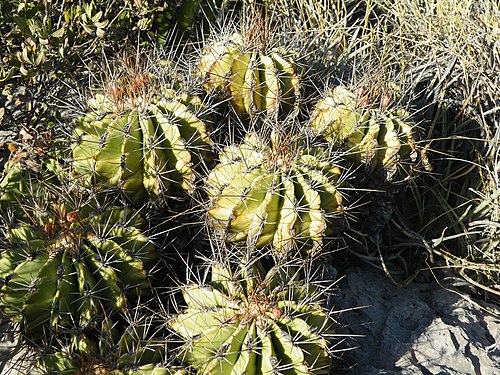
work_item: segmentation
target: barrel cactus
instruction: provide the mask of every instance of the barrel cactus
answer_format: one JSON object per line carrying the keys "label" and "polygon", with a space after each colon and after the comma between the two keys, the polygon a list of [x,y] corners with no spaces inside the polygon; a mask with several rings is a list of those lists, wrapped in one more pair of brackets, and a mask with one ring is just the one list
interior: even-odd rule
{"label": "barrel cactus", "polygon": [[289,55],[276,50],[265,50],[249,47],[244,43],[244,39],[241,34],[233,34],[227,39],[208,45],[202,53],[199,64],[199,70],[204,79],[204,87],[208,90],[222,91],[229,94],[231,103],[237,114],[243,118],[260,114],[265,114],[269,116],[276,116],[288,113],[294,106],[300,94],[299,89],[299,80],[295,65]]}
{"label": "barrel cactus", "polygon": [[132,96],[115,87],[109,97],[99,94],[89,100],[90,111],[76,120],[76,141],[73,147],[74,168],[79,174],[87,176],[90,181],[109,187],[117,187],[134,203],[142,202],[145,198],[154,199],[165,194],[172,185],[191,192],[195,178],[194,166],[203,158],[208,158],[211,142],[208,135],[204,105],[198,97],[180,93],[173,89],[165,89],[163,94],[150,99],[143,96]]}
{"label": "barrel cactus", "polygon": [[3,229],[2,250],[0,256],[0,314],[21,324],[22,331],[29,336],[38,339],[51,332],[62,332],[76,325],[84,327],[101,314],[125,309],[127,298],[149,287],[148,272],[156,261],[156,249],[142,230],[145,224],[139,213],[131,209],[109,205],[94,194],[81,193],[77,183],[63,179],[68,174],[55,159],[43,160],[38,173],[19,164],[8,164],[5,174],[0,182],[0,207]]}
{"label": "barrel cactus", "polygon": [[[125,375],[170,375],[176,373],[176,369],[163,366],[165,359],[165,342],[160,338],[152,337],[150,331],[150,323],[145,321],[135,322],[128,322],[124,328],[108,318],[101,322],[100,337],[96,340],[80,332],[76,333],[72,339],[64,345],[48,354],[42,355],[37,365],[37,371],[46,374],[62,374],[67,375],[90,374]],[[140,316],[146,316],[142,312]],[[178,375],[183,374],[179,370]]]}
{"label": "barrel cactus", "polygon": [[[310,118],[310,128],[314,134],[318,135],[346,151],[346,155],[356,162],[365,164],[373,169],[377,166],[383,166],[389,179],[395,174],[399,162],[405,158],[415,159],[416,154],[415,150],[416,136],[415,125],[409,120],[410,114],[402,109],[394,109],[386,108],[388,103],[383,103],[377,108],[365,105],[359,96],[341,86],[337,86],[331,92],[315,105]],[[387,101],[388,97],[381,99]]]}
{"label": "barrel cactus", "polygon": [[196,284],[189,284],[182,289],[187,309],[175,316],[169,326],[182,337],[184,343],[178,356],[184,362],[191,365],[201,374],[231,374],[235,375],[283,373],[290,374],[327,374],[331,359],[328,349],[329,345],[328,337],[332,330],[332,320],[319,303],[319,293],[309,284],[299,280],[298,274],[285,268],[275,267],[266,273],[259,263],[242,266],[234,272],[228,264],[216,264],[212,266],[210,283],[202,285]]}
{"label": "barrel cactus", "polygon": [[307,245],[307,249],[314,250],[320,247],[325,236],[337,232],[341,226],[343,209],[343,200],[339,188],[341,184],[341,170],[333,163],[328,151],[319,147],[311,148],[293,138],[289,139],[274,132],[269,143],[255,133],[249,133],[241,144],[228,146],[219,155],[220,163],[210,173],[206,181],[206,190],[211,199],[211,205],[208,211],[209,222],[217,230],[222,230],[226,240],[230,242],[245,241],[258,249],[270,243],[277,252],[286,253],[300,245]]}
{"label": "barrel cactus", "polygon": [[[132,362],[130,367],[123,364],[118,365],[118,368],[110,369],[110,364],[98,362],[100,360],[95,358],[89,359],[89,358],[72,355],[65,352],[58,352],[54,354],[45,356],[40,366],[39,373],[44,374],[76,375],[85,374],[120,375],[184,375],[185,373],[181,371],[177,372],[164,367],[159,367],[154,364],[137,365]],[[122,352],[128,349],[122,348],[118,348]],[[147,362],[147,360],[142,359],[141,362]],[[102,360],[106,360],[104,357]]]}

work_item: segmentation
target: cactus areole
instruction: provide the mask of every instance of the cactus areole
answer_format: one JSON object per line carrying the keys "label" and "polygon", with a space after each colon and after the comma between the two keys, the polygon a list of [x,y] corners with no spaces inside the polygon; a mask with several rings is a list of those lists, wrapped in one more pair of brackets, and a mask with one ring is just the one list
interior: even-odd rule
{"label": "cactus areole", "polygon": [[327,374],[331,359],[329,354],[327,336],[331,329],[331,321],[328,315],[317,302],[318,294],[311,286],[296,280],[296,275],[289,275],[286,270],[272,268],[267,274],[258,263],[251,266],[245,266],[235,272],[225,265],[213,265],[212,270],[212,282],[207,285],[187,285],[182,291],[188,307],[169,324],[185,341],[178,356],[183,361],[191,365],[202,374],[269,374],[273,373],[296,374]]}
{"label": "cactus areole", "polygon": [[44,163],[39,173],[24,169],[18,165],[11,166],[0,182],[0,209],[5,222],[5,239],[0,257],[0,314],[20,322],[25,332],[32,337],[41,338],[50,332],[62,331],[75,325],[84,327],[100,314],[122,310],[126,304],[126,298],[149,286],[148,269],[155,263],[156,249],[142,231],[144,220],[133,210],[101,203],[96,196],[85,197],[72,183],[62,180],[67,171],[62,171],[55,161],[50,160]]}
{"label": "cactus areole", "polygon": [[257,48],[246,48],[243,41],[243,37],[239,34],[233,34],[229,38],[207,46],[202,54],[199,65],[199,70],[204,79],[204,87],[208,90],[222,91],[228,94],[232,105],[238,115],[242,117],[250,117],[264,113],[269,116],[276,116],[288,113],[295,105],[300,95],[299,86],[299,80],[295,66],[290,57],[284,55],[278,51],[264,52]]}
{"label": "cactus areole", "polygon": [[250,133],[241,144],[226,147],[219,157],[220,162],[210,174],[206,182],[206,190],[211,199],[211,205],[208,212],[209,222],[217,231],[221,231],[228,242],[247,241],[248,244],[259,248],[270,243],[276,251],[285,253],[299,246],[309,248],[319,249],[325,236],[338,232],[341,227],[343,212],[342,196],[339,191],[341,171],[332,161],[327,150],[320,148],[310,148],[273,133],[270,142],[265,142],[255,133]]}
{"label": "cactus areole", "polygon": [[381,166],[385,169],[388,180],[393,177],[400,161],[408,157],[414,162],[416,155],[415,147],[416,137],[415,125],[408,121],[410,115],[403,109],[396,110],[388,108],[389,102],[388,97],[382,97],[380,106],[376,108],[369,106],[363,98],[341,86],[337,86],[332,91],[316,104],[311,114],[310,127],[314,134],[322,137],[327,141],[344,150],[349,158],[358,163],[363,163],[371,167]]}
{"label": "cactus areole", "polygon": [[[98,183],[106,187],[117,187],[134,203],[142,202],[145,198],[154,199],[165,194],[171,186],[176,186],[188,191],[192,190],[195,177],[194,166],[210,154],[211,146],[203,113],[204,106],[198,97],[179,93],[172,89],[165,89],[164,95],[145,100],[133,97],[126,101],[121,97],[122,90],[107,97],[99,94],[89,101],[90,110],[86,115],[77,119],[75,132],[77,140],[73,146],[74,169],[80,174],[87,177],[93,183]],[[117,95],[121,100],[117,104]]]}

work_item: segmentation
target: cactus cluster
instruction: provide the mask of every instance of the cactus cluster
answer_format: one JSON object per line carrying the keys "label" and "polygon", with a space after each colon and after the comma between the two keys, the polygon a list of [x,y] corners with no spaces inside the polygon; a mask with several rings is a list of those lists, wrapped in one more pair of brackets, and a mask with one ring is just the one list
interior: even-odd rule
{"label": "cactus cluster", "polygon": [[93,182],[108,187],[118,187],[133,203],[139,203],[148,197],[154,199],[165,194],[173,184],[185,190],[192,191],[195,177],[194,166],[203,158],[207,159],[211,149],[211,142],[207,133],[207,117],[204,113],[205,107],[198,97],[180,93],[173,89],[165,89],[162,95],[147,99],[142,97],[113,100],[99,93],[89,100],[89,110],[87,114],[77,119],[75,133],[77,139],[73,147],[74,169]]}
{"label": "cactus cluster", "polygon": [[364,163],[372,169],[380,165],[386,170],[388,179],[392,177],[396,171],[397,164],[405,158],[415,158],[416,131],[415,126],[409,119],[409,113],[402,109],[392,110],[384,107],[389,103],[381,103],[381,107],[374,108],[363,102],[359,95],[341,86],[337,86],[332,91],[316,104],[312,112],[309,125],[312,132],[346,151],[346,155],[357,163]]}
{"label": "cactus cluster", "polygon": [[248,244],[259,248],[270,243],[277,252],[286,253],[299,247],[299,244],[308,242],[314,247],[319,247],[326,235],[334,233],[341,222],[343,209],[343,200],[339,189],[341,185],[341,169],[333,163],[328,151],[319,147],[307,147],[298,139],[284,137],[273,133],[268,141],[254,133],[249,133],[240,145],[232,145],[224,148],[219,157],[220,163],[210,173],[207,179],[205,188],[212,201],[208,213],[213,227],[222,229],[227,240],[233,242],[246,240]]}
{"label": "cactus cluster", "polygon": [[202,53],[199,64],[199,70],[204,79],[204,87],[208,90],[214,90],[228,93],[232,105],[236,113],[242,117],[252,117],[262,114],[273,117],[288,113],[294,106],[300,94],[299,89],[299,80],[295,65],[290,56],[285,55],[281,52],[272,50],[268,52],[257,48],[246,48],[242,35],[237,33],[230,36],[228,40],[224,40],[208,45]]}
{"label": "cactus cluster", "polygon": [[[84,110],[54,126],[58,136],[68,133],[64,121],[71,123],[72,136],[63,150],[43,150],[13,153],[0,179],[0,315],[13,321],[29,344],[52,346],[37,352],[38,370],[51,374],[128,374],[161,375],[174,373],[178,364],[198,374],[327,374],[332,364],[331,350],[334,321],[324,304],[323,291],[314,285],[318,259],[343,236],[356,187],[346,180],[360,171],[355,165],[368,165],[360,177],[380,166],[391,179],[400,162],[415,155],[416,134],[408,112],[391,108],[383,97],[378,107],[340,85],[316,102],[323,90],[321,74],[308,76],[317,66],[299,55],[312,45],[301,41],[300,27],[275,37],[270,31],[268,12],[276,2],[243,1],[240,30],[227,30],[238,24],[229,19],[227,29],[222,24],[221,38],[204,35],[198,41],[177,38],[167,57],[131,55],[106,61],[108,72],[91,72],[91,97],[84,95]],[[54,28],[52,15],[33,25],[19,55],[19,66],[7,69],[0,65],[0,81],[10,81],[17,72],[34,79],[38,71],[46,71],[44,51],[50,51],[76,28],[105,42],[114,22],[129,26],[132,9],[137,29],[155,31],[161,40],[175,22],[181,31],[188,31],[202,12],[208,18],[231,1],[127,1],[127,11],[109,20],[120,0],[116,1],[104,12],[104,0],[82,1],[82,7],[73,8],[54,0],[63,10],[59,28]],[[197,252],[205,261],[204,276],[197,280],[179,280],[177,264],[168,264],[171,259]],[[196,243],[206,233],[199,243],[231,247],[231,251],[207,254],[204,249],[178,250],[175,240]],[[150,289],[173,279],[181,288],[160,287],[171,292],[167,303],[162,292]],[[197,238],[184,238],[183,228],[202,223],[210,228],[196,228]],[[155,324],[144,323],[140,316],[146,311],[154,316]],[[153,245],[150,235],[160,239],[161,248]],[[189,223],[182,210],[197,218]],[[186,261],[188,276],[195,267]],[[89,60],[97,46],[89,46]],[[188,63],[182,59],[200,53]],[[91,64],[84,77],[97,65]],[[0,22],[0,36],[6,28]]]}
{"label": "cactus cluster", "polygon": [[312,286],[300,281],[295,269],[275,267],[266,272],[259,262],[251,264],[241,265],[234,271],[228,264],[213,264],[211,271],[211,282],[207,284],[187,284],[182,291],[188,307],[169,324],[185,341],[177,357],[191,365],[201,374],[230,374],[240,375],[252,373],[327,374],[331,360],[328,348],[328,335],[332,323],[331,319],[318,302],[319,295]]}
{"label": "cactus cluster", "polygon": [[0,310],[2,315],[20,323],[24,332],[29,336],[39,340],[51,332],[64,332],[75,325],[86,327],[100,312],[125,310],[127,298],[148,287],[149,279],[148,273],[154,265],[157,251],[142,230],[145,224],[139,213],[132,209],[114,206],[93,195],[88,196],[80,191],[77,182],[67,180],[68,172],[54,159],[42,160],[39,172],[25,168],[19,163],[7,165],[5,174],[0,182],[0,209],[5,227],[5,235],[0,256]]}

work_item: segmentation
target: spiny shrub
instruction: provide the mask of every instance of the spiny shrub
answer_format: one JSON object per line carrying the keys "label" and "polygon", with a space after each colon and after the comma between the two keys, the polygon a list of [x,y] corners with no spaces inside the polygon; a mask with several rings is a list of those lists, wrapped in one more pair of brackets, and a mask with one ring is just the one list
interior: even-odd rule
{"label": "spiny shrub", "polygon": [[42,161],[39,172],[23,167],[18,163],[8,165],[0,183],[0,211],[2,215],[2,247],[0,257],[0,315],[20,323],[23,332],[37,340],[52,332],[62,332],[74,326],[85,327],[101,314],[126,308],[127,296],[135,297],[139,291],[149,288],[149,273],[156,261],[156,249],[142,230],[145,223],[138,212],[128,208],[109,205],[94,194],[84,194],[78,187],[78,182],[66,180],[68,173],[56,160],[50,158]]}
{"label": "spiny shrub", "polygon": [[172,185],[188,191],[192,191],[195,178],[194,168],[201,160],[210,161],[211,142],[207,130],[209,118],[204,104],[199,98],[171,88],[163,89],[161,93],[153,91],[145,74],[140,73],[131,77],[126,77],[128,81],[119,83],[109,91],[109,95],[97,94],[88,101],[88,112],[76,120],[75,136],[76,140],[72,148],[74,169],[91,183],[96,183],[106,187],[117,187],[134,203],[142,202],[145,198],[154,199],[165,195]]}
{"label": "spiny shrub", "polygon": [[378,166],[382,166],[386,172],[387,178],[391,179],[396,173],[399,162],[405,158],[416,160],[416,132],[415,125],[409,120],[410,114],[402,109],[388,109],[389,97],[383,97],[380,107],[371,106],[364,97],[338,85],[327,95],[316,104],[311,114],[310,123],[310,128],[314,134],[320,136],[346,152],[346,156],[358,163],[363,163],[372,169]]}
{"label": "spiny shrub", "polygon": [[223,231],[225,239],[231,242],[246,241],[250,245],[259,248],[270,243],[279,253],[286,253],[305,243],[312,245],[313,249],[319,249],[325,236],[334,233],[340,226],[343,209],[343,199],[338,189],[341,185],[341,169],[334,164],[328,150],[318,147],[308,147],[306,141],[297,137],[273,132],[270,142],[255,133],[249,133],[241,144],[225,147],[219,156],[220,163],[211,171],[207,179],[205,188],[211,200],[211,204],[208,213],[210,224],[215,228]]}
{"label": "spiny shrub", "polygon": [[189,31],[200,17],[213,21],[224,4],[223,0],[172,1],[156,0],[130,1],[126,0],[78,0],[74,1],[52,0],[25,1],[21,0],[5,0],[1,5],[2,16],[0,20],[0,83],[20,72],[24,77],[32,78],[41,73],[51,72],[55,74],[68,73],[83,60],[98,56],[103,48],[110,52],[119,50],[127,39],[134,44],[139,36],[144,41],[146,34],[164,42],[172,28],[177,28],[181,33]]}
{"label": "spiny shrub", "polygon": [[204,284],[187,284],[182,290],[188,308],[176,316],[169,325],[185,340],[178,355],[182,361],[193,366],[201,374],[246,374],[250,373],[327,374],[331,359],[328,349],[328,335],[331,331],[333,322],[328,314],[319,303],[320,294],[312,285],[301,280],[293,267],[274,267],[267,273],[258,262],[250,265],[242,265],[235,271],[227,264],[214,264],[211,269],[211,282]]}
{"label": "spiny shrub", "polygon": [[[0,24],[0,31],[2,35],[2,54],[3,62],[12,74],[16,71],[20,71],[23,76],[31,78],[38,74],[45,72],[56,72],[60,73],[61,63],[66,64],[66,69],[74,64],[79,64],[81,59],[93,52],[101,52],[97,45],[104,45],[105,41],[121,40],[133,30],[147,29],[147,24],[151,25],[154,13],[160,10],[147,2],[142,6],[138,6],[133,2],[127,6],[124,1],[105,2],[101,0],[93,1],[39,1],[7,0],[4,5],[4,16]],[[105,35],[108,28],[112,35]]]}
{"label": "spiny shrub", "polygon": [[263,114],[274,117],[279,115],[288,113],[294,106],[300,94],[299,87],[299,80],[293,60],[290,55],[276,49],[272,49],[261,46],[255,47],[242,34],[236,33],[225,39],[207,45],[202,53],[199,64],[199,70],[204,79],[204,87],[208,90],[214,90],[224,93],[230,97],[230,101],[237,114],[242,118],[253,117]]}

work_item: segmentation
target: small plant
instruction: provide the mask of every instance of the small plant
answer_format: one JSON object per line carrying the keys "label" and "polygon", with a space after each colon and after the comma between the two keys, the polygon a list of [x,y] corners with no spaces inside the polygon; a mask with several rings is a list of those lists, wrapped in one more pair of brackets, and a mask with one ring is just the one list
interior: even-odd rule
{"label": "small plant", "polygon": [[415,126],[409,119],[409,114],[403,109],[389,109],[390,100],[388,96],[383,96],[379,107],[375,107],[370,104],[367,98],[362,95],[363,91],[359,89],[357,94],[341,86],[337,86],[332,91],[316,104],[311,114],[310,128],[314,134],[322,137],[335,146],[346,151],[346,155],[356,162],[365,164],[372,169],[379,165],[385,169],[388,180],[393,177],[401,160],[408,157],[416,161],[416,133]]}
{"label": "small plant", "polygon": [[19,163],[9,164],[0,183],[0,211],[2,215],[2,230],[4,235],[0,257],[0,314],[19,323],[23,332],[36,340],[51,337],[51,333],[63,333],[74,326],[85,327],[91,324],[99,314],[126,309],[127,297],[135,297],[138,292],[149,287],[149,272],[156,262],[156,249],[142,230],[145,224],[139,213],[129,208],[113,206],[94,194],[82,192],[77,181],[67,181],[68,172],[55,160],[46,155],[41,161],[38,172],[24,167]]}
{"label": "small plant", "polygon": [[178,358],[184,362],[191,365],[201,374],[246,374],[250,373],[327,374],[331,361],[327,339],[333,323],[328,313],[321,307],[318,292],[311,284],[301,281],[294,267],[274,267],[267,273],[259,262],[251,264],[242,265],[235,271],[227,264],[214,264],[211,269],[211,282],[206,284],[188,284],[182,290],[188,308],[173,319],[170,325],[184,340]]}
{"label": "small plant", "polygon": [[305,140],[289,135],[285,136],[273,131],[270,141],[266,141],[255,133],[249,133],[241,144],[228,146],[219,155],[220,162],[209,175],[206,181],[206,190],[211,199],[211,205],[208,212],[211,226],[223,231],[225,239],[231,242],[246,241],[250,246],[259,248],[270,243],[279,253],[287,253],[302,243],[308,243],[314,250],[320,248],[324,237],[335,232],[335,227],[339,228],[343,210],[343,199],[339,189],[341,182],[341,170],[333,163],[328,150],[319,147],[309,148]]}
{"label": "small plant", "polygon": [[134,203],[139,203],[148,197],[152,200],[165,195],[172,184],[188,191],[192,191],[195,178],[194,168],[203,158],[206,163],[210,158],[211,144],[207,130],[208,117],[202,99],[172,88],[162,89],[161,93],[155,90],[160,88],[152,84],[150,75],[139,71],[130,71],[110,86],[107,95],[97,94],[88,101],[89,110],[86,115],[77,119],[75,132],[76,138],[73,148],[74,169],[91,183],[118,188]]}

